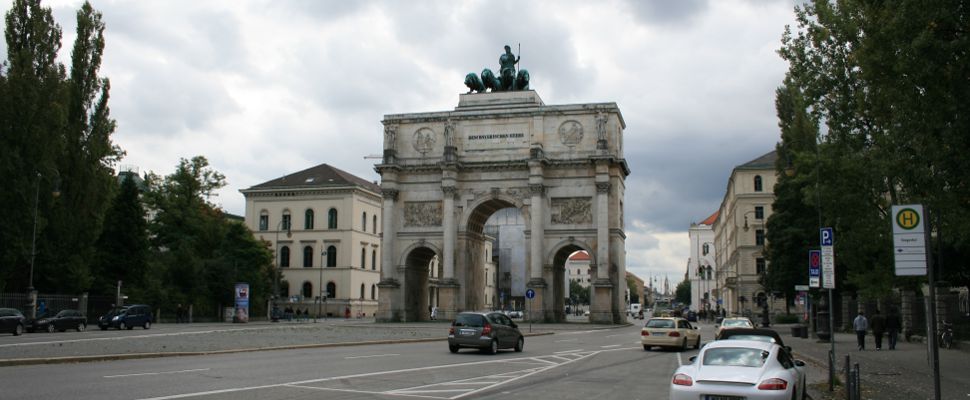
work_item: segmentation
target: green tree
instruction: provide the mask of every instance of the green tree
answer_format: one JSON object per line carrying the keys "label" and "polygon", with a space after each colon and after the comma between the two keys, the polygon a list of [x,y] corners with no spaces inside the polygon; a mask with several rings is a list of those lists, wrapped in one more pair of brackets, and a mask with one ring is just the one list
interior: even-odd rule
{"label": "green tree", "polygon": [[629,301],[631,304],[636,303],[640,303],[639,292],[642,288],[638,289],[637,286],[638,286],[636,281],[633,277],[627,276],[626,278],[626,282],[630,295]]}
{"label": "green tree", "polygon": [[590,304],[589,293],[589,289],[584,287],[578,282],[572,279],[569,284],[570,286],[570,295],[572,299],[580,304]]}
{"label": "green tree", "polygon": [[113,294],[118,280],[123,281],[125,286],[143,289],[145,284],[149,254],[148,232],[145,211],[140,199],[140,192],[136,182],[137,176],[130,173],[120,174],[121,180],[120,187],[105,217],[104,228],[97,243],[97,253],[93,270],[95,281],[91,291],[100,294]]}
{"label": "green tree", "polygon": [[675,302],[686,305],[691,305],[691,283],[689,279],[685,279],[678,284],[675,289]]}

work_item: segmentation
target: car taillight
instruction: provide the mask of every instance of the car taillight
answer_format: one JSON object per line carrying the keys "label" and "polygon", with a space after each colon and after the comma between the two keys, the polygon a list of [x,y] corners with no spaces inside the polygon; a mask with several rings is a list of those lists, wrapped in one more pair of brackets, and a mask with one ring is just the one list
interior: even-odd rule
{"label": "car taillight", "polygon": [[758,390],[787,390],[787,383],[785,380],[778,378],[771,378],[761,382],[758,386]]}
{"label": "car taillight", "polygon": [[482,333],[483,336],[488,335],[490,334],[492,330],[492,326],[490,324],[486,323],[483,328]]}
{"label": "car taillight", "polygon": [[679,337],[680,335],[680,333],[676,331],[673,331],[669,333],[668,336],[673,337]]}
{"label": "car taillight", "polygon": [[674,375],[672,380],[672,384],[676,385],[687,386],[692,386],[693,381],[691,377],[683,373],[679,373]]}
{"label": "car taillight", "polygon": [[643,330],[645,331],[641,331],[641,336],[649,336],[651,332]]}

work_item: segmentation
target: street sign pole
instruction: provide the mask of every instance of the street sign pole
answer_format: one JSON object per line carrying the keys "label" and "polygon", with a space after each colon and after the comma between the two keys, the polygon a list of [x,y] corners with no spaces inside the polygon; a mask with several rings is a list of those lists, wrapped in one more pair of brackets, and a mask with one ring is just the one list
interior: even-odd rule
{"label": "street sign pole", "polygon": [[531,313],[531,305],[533,300],[535,296],[535,292],[534,289],[529,288],[526,292],[526,296],[529,301],[528,304],[528,311],[527,311],[529,319],[529,331],[531,334],[532,330],[532,322],[534,318],[533,317]]}
{"label": "street sign pole", "polygon": [[834,229],[830,228],[820,228],[820,240],[822,260],[822,286],[828,290],[829,324],[830,340],[829,363],[829,390],[834,392],[835,372],[835,338],[834,313],[834,297],[833,292],[835,288],[834,249]]}

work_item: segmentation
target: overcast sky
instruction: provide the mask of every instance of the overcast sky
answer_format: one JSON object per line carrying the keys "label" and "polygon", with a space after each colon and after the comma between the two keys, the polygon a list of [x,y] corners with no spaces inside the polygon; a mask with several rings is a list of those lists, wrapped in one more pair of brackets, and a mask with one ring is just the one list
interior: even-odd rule
{"label": "overcast sky", "polygon": [[[673,285],[682,279],[689,256],[688,226],[718,210],[731,169],[772,150],[780,137],[773,105],[775,88],[781,83],[787,65],[776,54],[785,25],[794,25],[793,0],[507,1],[171,1],[92,1],[108,26],[102,74],[111,80],[111,111],[119,126],[112,139],[128,153],[121,164],[167,176],[182,158],[204,155],[229,183],[213,201],[232,213],[242,215],[245,201],[239,190],[324,162],[370,180],[380,180],[366,155],[382,153],[384,114],[453,110],[464,91],[463,76],[486,67],[496,70],[503,45],[521,46],[521,67],[530,70],[531,86],[548,105],[616,101],[625,119],[625,155],[632,171],[626,182],[627,269],[643,278],[668,275]],[[45,1],[64,30],[62,62],[68,64],[80,1]],[[5,15],[12,2],[5,0],[0,7]]]}

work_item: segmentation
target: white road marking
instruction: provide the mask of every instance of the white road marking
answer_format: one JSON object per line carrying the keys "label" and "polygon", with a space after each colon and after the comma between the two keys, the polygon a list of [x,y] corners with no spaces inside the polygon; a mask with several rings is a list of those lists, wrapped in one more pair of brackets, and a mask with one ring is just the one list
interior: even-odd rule
{"label": "white road marking", "polygon": [[356,356],[343,357],[345,358],[343,359],[355,359],[368,358],[383,357],[398,356],[401,354],[379,354],[377,355]]}
{"label": "white road marking", "polygon": [[156,375],[173,374],[191,372],[207,371],[211,368],[206,368],[202,369],[195,369],[172,371],[159,372],[143,373],[129,374],[117,375],[113,375],[103,376],[103,378],[113,378],[126,377],[141,376]]}
{"label": "white road marking", "polygon": [[676,353],[678,364],[680,366],[682,366],[683,365],[682,358],[680,353]]}
{"label": "white road marking", "polygon": [[611,345],[599,346],[602,348],[610,348],[622,346],[619,344],[614,344],[616,345]]}
{"label": "white road marking", "polygon": [[565,342],[574,342],[580,340],[578,339],[564,339],[562,340],[555,340],[556,343]]}
{"label": "white road marking", "polygon": [[583,351],[583,349],[573,349],[575,350],[570,350],[554,352],[553,354],[558,354],[556,355],[567,353],[573,353]]}
{"label": "white road marking", "polygon": [[556,334],[563,335],[570,335],[581,334],[597,332],[600,330],[588,330],[586,331],[575,331],[559,333]]}
{"label": "white road marking", "polygon": [[605,338],[615,337],[624,336],[631,336],[631,334],[627,333],[625,334],[617,334],[605,336]]}

